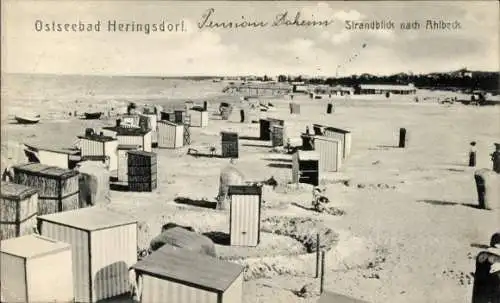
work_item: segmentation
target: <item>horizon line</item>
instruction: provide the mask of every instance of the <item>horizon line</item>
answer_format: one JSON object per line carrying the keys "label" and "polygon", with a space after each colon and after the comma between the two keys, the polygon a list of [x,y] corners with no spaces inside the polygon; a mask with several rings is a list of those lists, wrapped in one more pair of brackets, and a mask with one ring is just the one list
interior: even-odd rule
{"label": "horizon line", "polygon": [[322,75],[300,74],[295,74],[279,73],[275,75],[270,75],[269,73],[257,74],[235,75],[205,75],[201,74],[197,75],[172,75],[150,74],[95,74],[73,73],[40,73],[34,72],[30,73],[24,72],[9,72],[1,71],[2,76],[5,75],[25,75],[48,76],[84,76],[107,77],[120,77],[153,78],[168,78],[172,79],[179,78],[214,78],[237,77],[261,77],[265,76],[276,77],[280,75],[295,77],[320,78],[334,78],[339,79],[366,74],[378,77],[386,77],[401,74],[424,75],[446,73],[456,72],[465,69],[469,72],[498,73],[500,73],[500,71],[492,70],[473,70],[464,67],[460,69],[445,71],[436,71],[421,73],[398,72],[389,74],[372,74],[368,72],[357,73],[339,77],[335,77],[334,75]]}

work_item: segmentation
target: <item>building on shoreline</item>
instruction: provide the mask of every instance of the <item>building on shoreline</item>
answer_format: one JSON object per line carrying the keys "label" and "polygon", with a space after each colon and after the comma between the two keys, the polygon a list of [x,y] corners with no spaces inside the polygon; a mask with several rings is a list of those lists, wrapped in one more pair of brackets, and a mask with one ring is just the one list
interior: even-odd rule
{"label": "building on shoreline", "polygon": [[355,88],[355,94],[392,94],[407,95],[416,93],[416,89],[413,84],[403,85],[397,85],[375,84],[362,84]]}

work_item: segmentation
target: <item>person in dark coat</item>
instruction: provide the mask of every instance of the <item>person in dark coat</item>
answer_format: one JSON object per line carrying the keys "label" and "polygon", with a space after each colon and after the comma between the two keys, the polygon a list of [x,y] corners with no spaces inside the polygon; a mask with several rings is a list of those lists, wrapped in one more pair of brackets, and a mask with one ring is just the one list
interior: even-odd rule
{"label": "person in dark coat", "polygon": [[469,160],[469,167],[475,167],[476,165],[476,143],[477,142],[473,141],[470,143]]}
{"label": "person in dark coat", "polygon": [[494,143],[495,149],[495,150],[491,155],[491,159],[493,163],[493,171],[497,172],[495,173],[500,173],[500,143]]}

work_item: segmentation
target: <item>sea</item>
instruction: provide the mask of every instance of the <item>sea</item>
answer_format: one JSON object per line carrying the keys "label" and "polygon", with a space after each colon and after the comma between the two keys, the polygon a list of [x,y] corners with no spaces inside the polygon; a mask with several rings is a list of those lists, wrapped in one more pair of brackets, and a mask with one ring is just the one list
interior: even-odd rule
{"label": "sea", "polygon": [[196,101],[223,95],[222,90],[225,84],[221,82],[215,82],[211,79],[176,78],[158,77],[126,76],[53,75],[39,74],[10,74],[2,73],[1,90],[2,118],[8,118],[21,113],[34,113],[39,114],[43,117],[65,115],[69,112],[76,111],[102,111],[115,110],[119,107],[126,107],[127,103],[168,105],[187,101]]}

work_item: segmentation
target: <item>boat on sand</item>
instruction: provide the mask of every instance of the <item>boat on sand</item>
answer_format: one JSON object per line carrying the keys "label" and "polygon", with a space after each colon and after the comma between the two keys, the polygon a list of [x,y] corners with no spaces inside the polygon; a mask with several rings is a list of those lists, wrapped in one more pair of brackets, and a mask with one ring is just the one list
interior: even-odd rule
{"label": "boat on sand", "polygon": [[85,112],[84,114],[84,118],[87,120],[100,119],[103,113],[101,112],[95,112],[89,113]]}
{"label": "boat on sand", "polygon": [[18,123],[19,124],[35,124],[39,122],[40,120],[40,115],[17,115],[16,114],[15,119]]}

